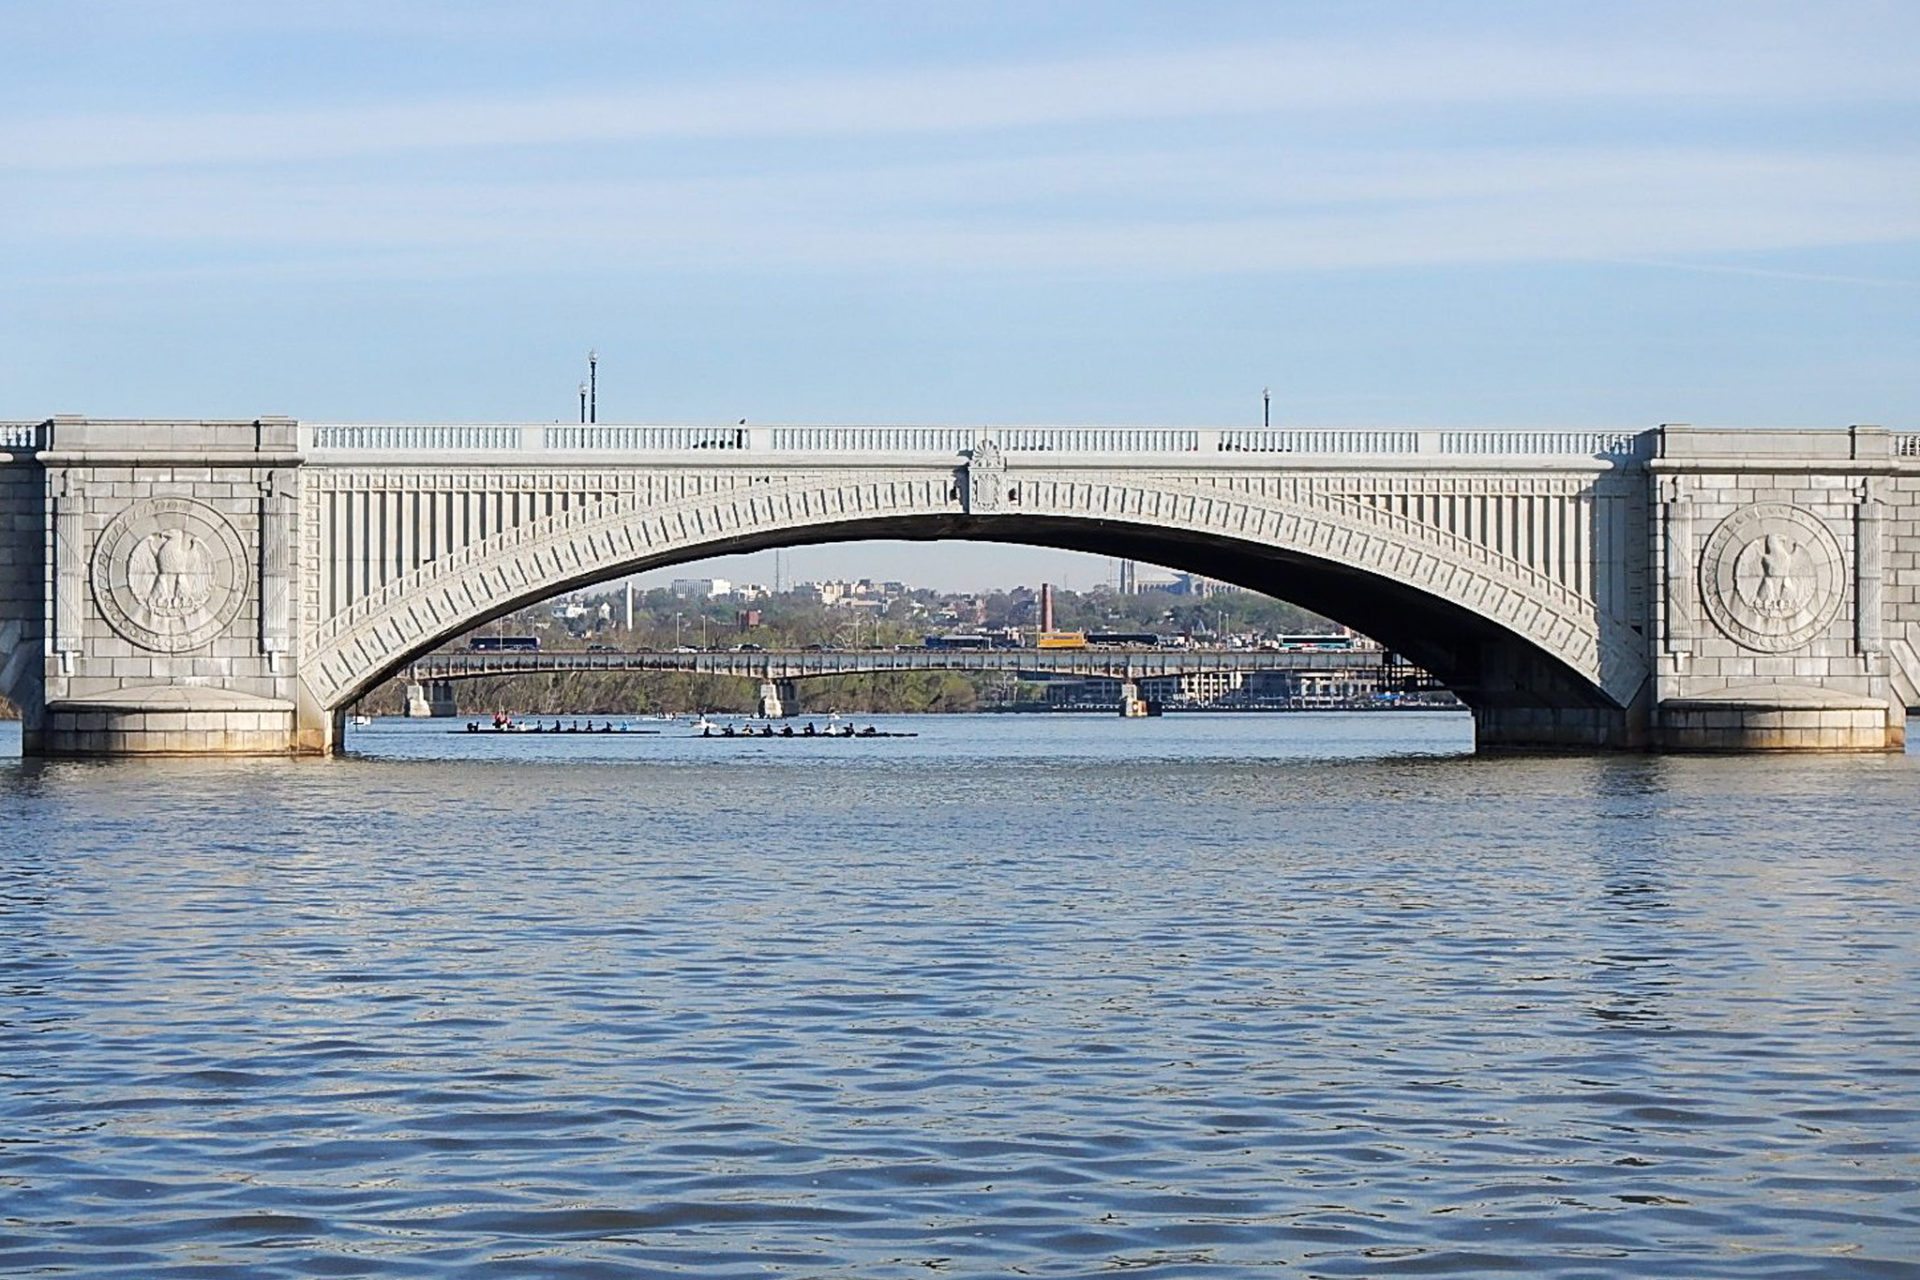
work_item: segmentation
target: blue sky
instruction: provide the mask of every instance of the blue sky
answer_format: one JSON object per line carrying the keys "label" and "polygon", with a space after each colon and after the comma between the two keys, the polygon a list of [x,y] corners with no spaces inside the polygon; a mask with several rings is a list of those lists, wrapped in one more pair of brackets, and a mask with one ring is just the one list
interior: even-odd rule
{"label": "blue sky", "polygon": [[[535,420],[572,417],[586,347],[600,349],[603,421],[1257,422],[1261,386],[1273,386],[1276,421],[1307,424],[1562,425],[1917,423],[1920,419],[1920,6],[1907,3],[1118,3],[302,3],[0,3],[0,416],[287,414],[314,420]],[[791,571],[899,575],[926,557],[845,549],[793,552]],[[958,580],[1046,562],[981,547],[942,558]]]}

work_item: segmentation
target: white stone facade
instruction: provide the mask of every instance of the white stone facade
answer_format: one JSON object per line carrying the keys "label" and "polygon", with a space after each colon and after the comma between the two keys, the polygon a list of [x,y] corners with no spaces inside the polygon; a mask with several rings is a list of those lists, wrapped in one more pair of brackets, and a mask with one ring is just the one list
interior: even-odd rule
{"label": "white stone facade", "polygon": [[[717,554],[842,537],[977,538],[1033,542],[1144,558],[1294,598],[1375,634],[1445,679],[1475,708],[1487,744],[1888,747],[1920,693],[1914,638],[1920,448],[1887,432],[1450,432],[1055,428],[414,426],[56,421],[0,432],[0,690],[24,706],[33,751],[328,750],[341,707],[416,655],[488,618],[579,585]],[[174,707],[161,692],[181,688],[258,702]],[[232,716],[234,734],[172,718]]]}

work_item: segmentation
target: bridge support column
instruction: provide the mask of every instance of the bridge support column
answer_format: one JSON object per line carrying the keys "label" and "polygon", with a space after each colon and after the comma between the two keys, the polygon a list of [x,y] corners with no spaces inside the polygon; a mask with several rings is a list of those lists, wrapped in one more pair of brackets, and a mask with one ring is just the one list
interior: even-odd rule
{"label": "bridge support column", "polygon": [[1914,588],[1897,584],[1896,566],[1911,566],[1916,486],[1904,471],[1910,447],[1879,427],[1855,426],[1844,434],[1680,428],[1663,428],[1650,497],[1665,534],[1650,546],[1665,606],[1650,613],[1656,658],[1652,745],[1665,751],[1794,751],[1893,752],[1905,748],[1906,708],[1920,701],[1920,683],[1908,634],[1914,614]]}
{"label": "bridge support column", "polygon": [[1136,718],[1145,717],[1150,714],[1149,704],[1140,694],[1139,685],[1134,679],[1122,680],[1119,689],[1119,714],[1124,718]]}
{"label": "bridge support column", "polygon": [[1885,700],[1824,690],[1764,686],[1670,700],[1659,707],[1658,747],[1672,751],[1740,752],[1769,751],[1893,752],[1905,749],[1905,708],[1890,708]]}
{"label": "bridge support column", "polygon": [[[291,754],[323,749],[326,731],[301,712],[299,512],[302,458],[295,423],[282,419],[223,422],[130,422],[62,417],[33,429],[39,446],[27,475],[40,489],[41,518],[30,560],[14,545],[0,552],[9,567],[31,564],[40,570],[42,603],[33,632],[41,671],[30,683],[17,668],[19,645],[0,673],[16,696],[28,688],[22,749],[28,754],[65,756]],[[3,491],[10,507],[21,500],[19,473]],[[17,639],[0,619],[0,642]]]}
{"label": "bridge support column", "polygon": [[1579,750],[1638,749],[1648,745],[1642,716],[1617,708],[1510,706],[1474,706],[1475,748],[1482,750]]}
{"label": "bridge support column", "polygon": [[790,680],[768,680],[761,683],[759,691],[759,713],[761,717],[770,719],[791,717],[799,712],[799,701],[797,682]]}
{"label": "bridge support column", "polygon": [[432,681],[424,683],[409,683],[406,692],[406,713],[409,718],[450,718],[459,716],[453,681]]}

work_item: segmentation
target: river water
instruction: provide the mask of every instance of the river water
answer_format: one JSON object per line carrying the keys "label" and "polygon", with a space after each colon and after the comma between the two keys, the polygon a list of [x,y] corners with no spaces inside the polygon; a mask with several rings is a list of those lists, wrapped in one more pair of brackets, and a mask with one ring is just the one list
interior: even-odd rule
{"label": "river water", "polygon": [[955,717],[887,720],[918,738],[741,742],[661,735],[464,736],[439,723],[377,722],[331,762],[0,762],[0,1274],[104,1277],[455,1276],[1226,1276],[1884,1277],[1916,1275],[1920,1238],[1920,758],[1474,758],[1461,716],[1371,715]]}

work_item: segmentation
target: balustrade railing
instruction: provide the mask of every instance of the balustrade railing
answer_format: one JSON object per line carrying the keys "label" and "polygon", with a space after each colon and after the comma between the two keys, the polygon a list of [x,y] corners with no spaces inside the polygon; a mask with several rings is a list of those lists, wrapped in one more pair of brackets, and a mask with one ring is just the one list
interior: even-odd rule
{"label": "balustrade railing", "polygon": [[1905,433],[1894,436],[1895,455],[1904,458],[1920,458],[1920,433]]}
{"label": "balustrade railing", "polygon": [[1400,429],[1281,428],[1225,430],[1218,432],[1218,450],[1222,452],[1252,453],[1407,455],[1420,452],[1420,431]]}
{"label": "balustrade railing", "polygon": [[0,449],[11,450],[33,450],[39,447],[39,425],[34,423],[0,423]]}
{"label": "balustrade railing", "polygon": [[746,447],[747,431],[743,427],[663,425],[610,425],[586,424],[550,426],[543,429],[543,445],[547,449],[610,451],[676,451],[690,449],[741,449]]}
{"label": "balustrade railing", "polygon": [[1625,431],[1495,430],[1457,430],[1440,432],[1440,452],[1449,455],[1499,455],[1503,456],[1558,455],[1617,457],[1642,456],[1651,437],[1643,433]]}
{"label": "balustrade railing", "polygon": [[[1008,454],[1217,456],[1238,454],[1379,457],[1563,457],[1627,459],[1645,456],[1651,435],[1630,431],[1492,430],[1428,430],[1401,428],[1196,428],[1051,426],[961,427],[890,425],[834,426],[599,425],[591,424],[513,425],[316,424],[305,427],[307,448],[321,452],[537,452],[674,453],[715,450],[760,454],[913,454],[957,457],[989,442]],[[1920,435],[1898,437],[1900,456],[1920,456]]]}
{"label": "balustrade railing", "polygon": [[774,452],[866,452],[955,454],[973,448],[981,434],[976,428],[912,426],[776,426],[765,429],[767,447]]}
{"label": "balustrade railing", "polygon": [[313,424],[306,429],[311,433],[308,447],[319,450],[390,451],[449,451],[453,452],[515,450],[522,448],[524,443],[523,427],[511,424]]}
{"label": "balustrade railing", "polygon": [[993,440],[1005,452],[1138,453],[1190,453],[1200,449],[1201,432],[1196,429],[1170,428],[1086,427],[1004,427],[980,430],[979,437]]}

